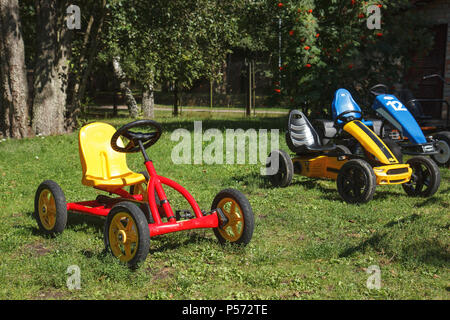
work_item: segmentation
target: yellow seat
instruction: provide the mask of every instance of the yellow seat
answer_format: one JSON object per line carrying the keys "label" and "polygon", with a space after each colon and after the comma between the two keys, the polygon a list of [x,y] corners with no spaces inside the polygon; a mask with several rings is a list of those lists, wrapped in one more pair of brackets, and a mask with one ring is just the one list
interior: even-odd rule
{"label": "yellow seat", "polygon": [[[113,150],[110,144],[111,138],[116,131],[115,128],[108,124],[99,122],[94,122],[81,128],[79,135],[79,153],[82,166],[83,176],[82,181],[83,185],[95,187],[107,191],[112,191],[127,186],[145,182],[145,177],[141,174],[133,172],[128,168],[126,160],[126,154],[117,152]],[[124,147],[122,140],[118,138],[118,146]]]}

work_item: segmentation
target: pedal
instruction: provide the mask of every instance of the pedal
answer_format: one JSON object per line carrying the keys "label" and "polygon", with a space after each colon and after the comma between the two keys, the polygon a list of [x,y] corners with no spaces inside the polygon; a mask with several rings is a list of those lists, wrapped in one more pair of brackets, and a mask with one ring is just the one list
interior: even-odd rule
{"label": "pedal", "polygon": [[175,217],[176,215],[176,220],[186,219],[190,219],[194,217],[194,214],[188,210],[176,210]]}

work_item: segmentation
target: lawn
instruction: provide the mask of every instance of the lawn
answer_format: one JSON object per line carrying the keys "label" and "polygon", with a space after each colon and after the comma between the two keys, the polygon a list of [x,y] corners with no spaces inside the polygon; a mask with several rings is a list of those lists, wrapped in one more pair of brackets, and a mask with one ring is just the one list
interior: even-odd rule
{"label": "lawn", "polygon": [[[160,141],[148,150],[158,173],[179,182],[189,190],[202,208],[209,209],[214,196],[222,189],[230,187],[238,189],[247,195],[255,213],[255,229],[252,241],[247,247],[220,246],[211,229],[195,230],[163,235],[151,239],[150,252],[144,264],[137,271],[132,271],[104,252],[102,219],[70,213],[66,230],[57,238],[47,238],[41,234],[32,215],[35,191],[42,180],[51,179],[60,184],[68,201],[90,200],[101,192],[81,185],[81,167],[78,154],[77,132],[61,136],[41,137],[0,143],[0,216],[3,222],[0,226],[0,299],[448,299],[450,288],[449,265],[450,169],[441,169],[442,183],[436,195],[428,199],[407,197],[401,186],[378,186],[374,199],[365,205],[348,205],[339,198],[334,181],[314,180],[296,176],[290,188],[273,189],[259,173],[260,165],[174,165],[171,160],[171,149],[178,143],[170,140],[171,132],[177,128],[193,129],[193,120],[203,120],[203,129],[250,128],[285,129],[285,115],[244,118],[239,114],[185,113],[175,119],[167,112],[157,112],[157,120],[161,122],[165,131]],[[81,290],[67,289],[67,267],[78,265],[81,272]],[[366,283],[370,275],[366,271],[373,264],[381,269],[381,289],[368,289]],[[130,169],[143,171],[143,159],[138,153],[127,157]],[[169,198],[175,209],[188,209],[179,196],[168,190]],[[130,121],[126,118],[111,118],[104,120],[118,127]],[[284,139],[280,134],[280,146],[287,151]]]}

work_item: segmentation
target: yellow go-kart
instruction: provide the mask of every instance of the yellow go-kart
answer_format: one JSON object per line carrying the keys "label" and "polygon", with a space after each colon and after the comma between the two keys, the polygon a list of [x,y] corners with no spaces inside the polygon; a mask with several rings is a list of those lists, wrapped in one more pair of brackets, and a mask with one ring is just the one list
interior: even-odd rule
{"label": "yellow go-kart", "polygon": [[408,195],[414,196],[418,195],[431,196],[437,191],[440,183],[439,168],[425,157],[416,157],[406,164],[400,163],[391,151],[379,137],[361,121],[361,112],[350,111],[344,112],[338,116],[335,122],[340,121],[339,125],[341,129],[355,138],[370,156],[364,157],[352,154],[348,148],[342,145],[323,145],[316,131],[303,113],[297,110],[292,110],[289,115],[288,128],[286,135],[286,142],[291,151],[295,154],[292,158],[283,150],[275,150],[271,152],[267,161],[267,174],[272,184],[279,187],[286,187],[292,182],[293,173],[312,178],[336,179],[338,193],[347,203],[365,203],[372,199],[377,185],[401,184]]}

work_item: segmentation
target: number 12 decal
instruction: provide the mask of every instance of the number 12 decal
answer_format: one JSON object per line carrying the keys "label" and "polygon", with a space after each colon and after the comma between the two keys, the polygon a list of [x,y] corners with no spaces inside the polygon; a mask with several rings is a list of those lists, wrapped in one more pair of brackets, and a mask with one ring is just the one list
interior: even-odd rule
{"label": "number 12 decal", "polygon": [[399,101],[398,100],[394,100],[396,98],[387,96],[388,97],[384,97],[385,100],[393,100],[395,101],[389,101],[385,104],[389,106],[390,106],[396,111],[407,111],[406,107]]}

